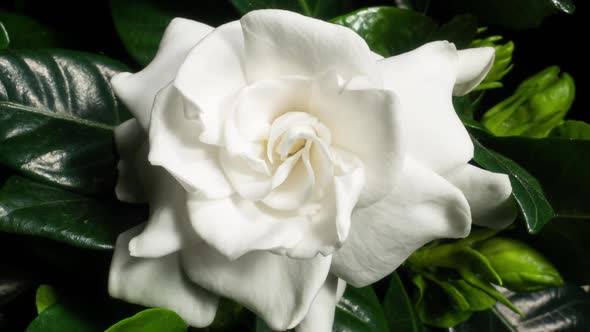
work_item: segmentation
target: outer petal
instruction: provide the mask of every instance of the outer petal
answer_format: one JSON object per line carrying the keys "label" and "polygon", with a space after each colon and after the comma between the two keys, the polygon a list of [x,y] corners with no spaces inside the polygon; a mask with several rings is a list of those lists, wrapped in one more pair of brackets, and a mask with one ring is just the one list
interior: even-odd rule
{"label": "outer petal", "polygon": [[352,153],[362,161],[365,169],[366,183],[358,203],[359,207],[368,206],[382,198],[390,192],[396,182],[402,166],[404,158],[402,136],[399,115],[401,111],[399,102],[393,92],[379,89],[350,90],[346,88],[340,88],[336,81],[336,76],[326,74],[324,78],[319,79],[312,93],[311,112],[331,131],[332,145]]}
{"label": "outer petal", "polygon": [[136,74],[124,73],[114,76],[111,83],[116,94],[124,103],[138,120],[144,129],[148,128],[152,103],[157,92],[173,80],[182,62],[192,47],[213,30],[210,26],[197,22],[180,18],[176,18],[171,21],[164,34],[157,54],[150,64],[144,69]]}
{"label": "outer petal", "polygon": [[147,185],[146,189],[149,193],[150,211],[150,215],[146,226],[143,231],[129,242],[129,251],[131,256],[148,258],[153,257],[161,257],[178,251],[182,245],[182,235],[186,228],[190,227],[186,205],[186,191],[167,172],[159,167],[150,166],[146,172],[139,172]]}
{"label": "outer petal", "polygon": [[407,259],[411,253],[430,241],[440,238],[457,238],[466,236],[469,232],[471,224],[469,205],[461,191],[440,176],[408,158],[400,182],[392,193],[382,200],[372,206],[357,210],[353,213],[351,230],[348,239],[339,251],[334,254],[332,269],[332,273],[356,287],[363,287],[376,281],[389,274]]}
{"label": "outer petal", "polygon": [[238,21],[234,21],[217,28],[200,42],[189,54],[180,69],[174,83],[184,98],[184,111],[189,118],[199,118],[204,126],[200,137],[203,142],[211,144],[222,144],[222,129],[227,109],[228,98],[236,94],[238,90],[247,84],[243,72],[242,64],[243,56],[243,43],[242,30]]}
{"label": "outer petal", "polygon": [[515,220],[517,213],[516,203],[512,195],[512,188],[508,175],[490,172],[471,165],[467,164],[445,175],[446,179],[462,190],[470,205],[473,223],[493,229],[499,229],[507,227]]}
{"label": "outer petal", "polygon": [[190,282],[182,272],[179,263],[179,254],[172,254],[158,259],[141,259],[131,257],[127,249],[129,240],[140,232],[142,226],[138,226],[120,235],[118,239],[110,270],[109,281],[109,292],[111,296],[130,302],[147,306],[167,308],[176,312],[189,324],[196,327],[203,327],[208,325],[213,321],[218,303],[218,297]]}
{"label": "outer petal", "polygon": [[453,94],[459,96],[467,94],[481,83],[489,71],[492,67],[494,62],[495,52],[494,48],[490,47],[482,47],[462,50],[458,51],[459,65],[457,79],[453,90]]}
{"label": "outer petal", "polygon": [[186,119],[182,110],[182,98],[173,85],[169,85],[159,93],[155,100],[152,115],[153,120],[149,132],[150,146],[149,161],[154,165],[162,166],[168,171],[188,190],[192,192],[196,191],[202,196],[215,198],[230,196],[232,190],[219,164],[217,147],[208,145],[199,141],[200,125],[199,121]]}
{"label": "outer petal", "polygon": [[314,300],[309,311],[302,322],[295,329],[296,332],[332,332],[336,304],[339,299],[337,295],[338,281],[339,279],[330,274]]}
{"label": "outer petal", "polygon": [[385,88],[393,90],[399,98],[401,105],[400,121],[403,125],[404,140],[408,155],[436,172],[441,174],[467,162],[473,158],[473,145],[467,132],[453,109],[452,94],[458,73],[459,60],[454,45],[447,42],[432,42],[410,52],[393,57],[378,61],[378,66],[383,74],[383,83]]}
{"label": "outer petal", "polygon": [[184,268],[191,280],[211,291],[240,303],[263,319],[272,329],[282,331],[293,327],[300,323],[308,311],[314,299],[323,285],[328,274],[331,258],[321,256],[307,260],[297,260],[263,251],[252,252],[234,261],[229,260],[207,245],[194,243],[191,247],[183,249],[181,255]]}
{"label": "outer petal", "polygon": [[245,53],[245,67],[249,82],[289,75],[302,75],[311,77],[331,69],[336,71],[345,79],[349,79],[355,76],[373,72],[374,61],[368,46],[364,40],[350,29],[287,11],[277,10],[258,10],[249,13],[242,17],[241,22],[244,33]]}
{"label": "outer petal", "polygon": [[142,203],[147,201],[144,185],[139,177],[138,168],[144,168],[148,167],[147,158],[145,151],[139,152],[141,147],[147,139],[147,138],[136,119],[129,119],[115,128],[114,134],[118,154],[120,159],[117,165],[118,173],[117,183],[115,189],[116,195],[119,200],[131,203]]}

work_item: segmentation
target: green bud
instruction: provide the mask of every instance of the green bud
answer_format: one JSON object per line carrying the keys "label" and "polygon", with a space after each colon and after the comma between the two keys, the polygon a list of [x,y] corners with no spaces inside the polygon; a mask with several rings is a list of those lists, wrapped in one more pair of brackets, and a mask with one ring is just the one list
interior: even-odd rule
{"label": "green bud", "polygon": [[[500,81],[504,76],[510,72],[513,67],[512,62],[512,56],[514,49],[514,44],[511,40],[503,44],[499,42],[504,38],[501,36],[491,36],[489,37],[472,41],[471,47],[493,47],[495,50],[495,57],[493,66],[487,76],[475,90],[483,90],[497,88],[504,86]],[[480,33],[485,31],[485,28],[478,31]]]}
{"label": "green bud", "polygon": [[552,129],[562,123],[575,98],[575,86],[573,78],[567,73],[560,74],[560,69],[556,66],[552,66],[523,81],[512,96],[496,105],[485,113],[481,123],[497,136],[511,136],[518,135],[539,138],[548,136]]}
{"label": "green bud", "polygon": [[487,259],[503,281],[503,286],[514,291],[532,291],[541,290],[549,287],[558,286],[563,284],[563,280],[556,268],[545,258],[538,252],[531,247],[521,242],[506,238],[496,237],[476,244],[475,249],[487,258]]}

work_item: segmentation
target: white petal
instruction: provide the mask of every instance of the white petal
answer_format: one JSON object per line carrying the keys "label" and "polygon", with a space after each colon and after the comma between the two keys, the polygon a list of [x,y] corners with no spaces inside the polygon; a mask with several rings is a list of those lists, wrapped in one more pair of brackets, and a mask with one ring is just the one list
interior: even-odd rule
{"label": "white petal", "polygon": [[220,152],[220,164],[228,180],[235,191],[243,198],[252,201],[260,200],[267,196],[272,189],[272,178],[268,175],[253,169],[252,165],[245,156],[232,156],[225,149]]}
{"label": "white petal", "polygon": [[303,239],[306,217],[295,214],[278,213],[261,204],[248,201],[234,195],[229,198],[214,200],[205,200],[197,197],[189,199],[188,205],[190,213],[190,220],[196,232],[210,245],[231,259],[235,259],[251,251],[272,249],[282,251],[293,247]]}
{"label": "white petal", "polygon": [[467,132],[455,112],[452,103],[452,92],[457,78],[459,59],[454,45],[447,42],[432,42],[412,51],[393,57],[378,61],[378,65],[383,74],[383,83],[385,88],[393,90],[398,97],[401,104],[400,121],[403,127],[404,142],[408,155],[440,174],[448,171],[471,160],[473,156],[473,145]]}
{"label": "white petal", "polygon": [[337,295],[337,291],[339,283],[339,279],[334,276],[329,275],[325,283],[315,298],[309,311],[303,320],[295,329],[296,332],[332,332],[336,304],[338,300]]}
{"label": "white petal", "polygon": [[175,252],[181,248],[183,231],[189,224],[188,213],[186,205],[186,191],[164,170],[159,167],[152,166],[147,174],[143,175],[149,185],[146,189],[149,193],[150,215],[146,226],[142,232],[131,240],[129,244],[129,251],[131,256],[148,258],[153,257],[162,257]]}
{"label": "white petal", "polygon": [[494,229],[501,229],[507,227],[515,220],[517,213],[516,203],[512,195],[512,188],[508,175],[490,172],[474,166],[467,164],[443,176],[453,184],[462,190],[470,206],[472,215],[473,223]]}
{"label": "white petal", "polygon": [[263,251],[249,253],[234,261],[229,260],[205,244],[195,244],[181,251],[182,263],[185,270],[192,281],[215,293],[233,300],[243,305],[265,321],[271,329],[282,331],[293,327],[301,322],[326,279],[329,269],[331,258],[319,256],[313,259],[305,260],[297,260]]}
{"label": "white petal", "polygon": [[333,258],[332,273],[356,287],[364,287],[388,275],[407,259],[414,251],[430,241],[441,238],[457,238],[464,237],[469,233],[471,222],[469,206],[462,192],[443,178],[412,160],[407,158],[400,181],[392,193],[372,206],[353,211],[352,224],[348,239],[339,251],[335,252]]}
{"label": "white petal", "polygon": [[180,268],[180,259],[179,254],[173,254],[160,258],[147,259],[130,257],[127,247],[130,239],[141,231],[141,225],[119,235],[109,274],[109,294],[114,297],[129,302],[146,306],[166,308],[174,311],[182,317],[189,324],[196,327],[203,327],[209,325],[214,319],[219,298],[189,281]]}
{"label": "white petal", "polygon": [[401,169],[403,158],[403,143],[399,116],[400,106],[392,91],[375,89],[357,90],[340,89],[334,75],[327,75],[317,81],[313,93],[311,104],[312,111],[323,125],[330,129],[332,138],[332,145],[352,153],[362,161],[365,167],[366,183],[358,203],[359,207],[368,206],[382,198],[392,190]]}
{"label": "white petal", "polygon": [[349,235],[352,212],[364,187],[365,181],[364,169],[359,161],[350,159],[341,151],[335,151],[335,157],[336,171],[333,180],[316,208],[318,209],[317,214],[313,215],[305,225],[307,229],[302,241],[294,248],[286,253],[292,257],[301,258],[314,257],[318,251],[323,255],[329,255],[339,248]]}
{"label": "white petal", "polygon": [[147,202],[147,198],[144,186],[139,176],[138,167],[144,168],[149,167],[147,160],[147,155],[144,151],[140,154],[140,147],[147,141],[147,137],[136,119],[129,119],[115,128],[114,135],[118,154],[120,159],[117,165],[118,174],[117,183],[115,189],[116,197],[122,201],[132,203],[142,203]]}
{"label": "white petal", "polygon": [[333,69],[344,78],[349,79],[355,76],[372,72],[374,63],[371,53],[365,41],[350,29],[287,11],[277,10],[258,10],[249,13],[242,17],[241,22],[244,33],[245,55],[245,65],[247,76],[249,82],[289,75],[302,75],[310,77],[328,70]]}
{"label": "white petal", "polygon": [[174,83],[184,98],[184,111],[188,117],[200,119],[204,127],[200,137],[203,142],[211,144],[222,144],[222,128],[227,109],[228,98],[236,94],[238,90],[246,85],[242,67],[243,51],[243,38],[241,26],[237,20],[217,28],[192,49],[180,69]]}
{"label": "white petal", "polygon": [[200,129],[198,120],[188,120],[183,114],[181,97],[173,85],[169,85],[156,96],[152,113],[152,122],[149,132],[150,147],[149,160],[152,164],[162,166],[169,172],[188,190],[210,198],[228,197],[232,191],[231,187],[227,181],[219,163],[218,148],[199,141],[198,137]]}
{"label": "white petal", "polygon": [[458,51],[458,59],[459,59],[457,80],[453,90],[453,94],[459,96],[467,94],[481,83],[494,64],[495,51],[493,47],[483,47],[481,48],[472,48]]}
{"label": "white petal", "polygon": [[128,108],[144,129],[148,128],[152,103],[157,92],[173,80],[180,66],[192,47],[213,30],[210,26],[197,22],[180,18],[176,18],[171,21],[163,35],[157,54],[150,64],[141,71],[135,74],[123,73],[114,76],[111,83],[115,92]]}

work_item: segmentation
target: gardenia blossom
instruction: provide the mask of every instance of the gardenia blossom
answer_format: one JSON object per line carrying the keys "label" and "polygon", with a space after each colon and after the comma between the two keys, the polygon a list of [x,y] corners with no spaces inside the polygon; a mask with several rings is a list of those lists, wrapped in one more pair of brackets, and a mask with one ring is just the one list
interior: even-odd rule
{"label": "gardenia blossom", "polygon": [[493,47],[457,51],[454,45],[445,41],[432,42],[408,53],[385,59],[371,52],[365,41],[348,28],[280,10],[259,10],[217,28],[184,19],[174,19],[165,32],[155,59],[137,74],[122,73],[111,80],[116,93],[135,117],[116,128],[115,137],[120,158],[116,197],[127,202],[149,202],[150,214],[146,223],[119,235],[110,272],[109,289],[112,296],[134,303],[174,310],[192,326],[203,327],[213,322],[219,298],[224,296],[248,308],[275,330],[331,331],[336,304],[346,284],[361,288],[389,275],[419,247],[435,239],[466,237],[473,223],[494,228],[504,227],[514,220],[515,209],[508,177],[469,165],[475,147],[453,108],[452,95],[465,95],[482,81],[494,61]]}

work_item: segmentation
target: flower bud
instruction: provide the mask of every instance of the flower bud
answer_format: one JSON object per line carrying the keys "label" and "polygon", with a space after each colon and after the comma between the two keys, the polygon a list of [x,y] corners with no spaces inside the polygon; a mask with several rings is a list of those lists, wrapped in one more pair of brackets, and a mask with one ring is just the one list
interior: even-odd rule
{"label": "flower bud", "polygon": [[567,72],[560,75],[560,69],[556,66],[552,66],[523,81],[512,96],[499,103],[485,113],[483,117],[482,122],[491,132],[498,136],[509,136],[518,135],[538,138],[545,137],[550,133],[552,129],[562,123],[564,118],[572,104],[575,96],[575,86],[573,78]]}
{"label": "flower bud", "polygon": [[532,291],[541,290],[549,287],[563,285],[563,280],[556,268],[536,250],[521,242],[506,238],[496,237],[477,244],[476,250],[486,257],[503,281],[503,286],[514,291]]}
{"label": "flower bud", "polygon": [[[514,44],[511,40],[503,44],[500,43],[503,37],[495,35],[497,36],[491,36],[486,38],[473,40],[471,47],[493,47],[495,50],[495,56],[494,63],[492,68],[486,77],[476,89],[477,90],[484,90],[502,87],[503,86],[500,80],[513,68],[512,61],[512,56],[514,49]],[[485,31],[485,30],[480,30],[480,32]]]}

